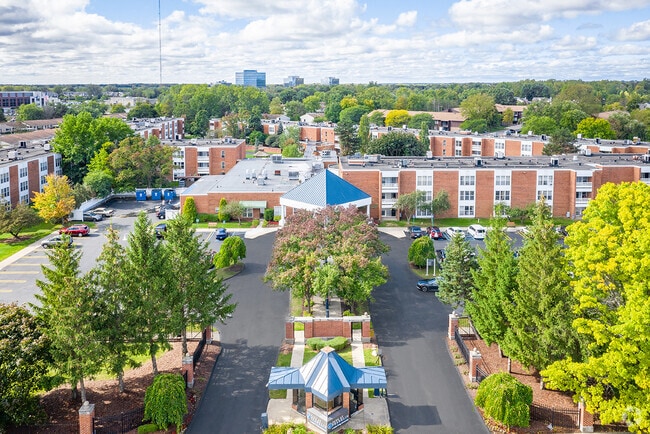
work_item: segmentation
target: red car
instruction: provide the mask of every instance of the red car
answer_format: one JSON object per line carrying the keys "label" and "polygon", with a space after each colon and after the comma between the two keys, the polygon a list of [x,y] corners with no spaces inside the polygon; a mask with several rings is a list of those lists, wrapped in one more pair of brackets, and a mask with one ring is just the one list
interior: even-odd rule
{"label": "red car", "polygon": [[429,235],[431,239],[442,239],[443,237],[442,231],[441,231],[439,227],[435,226],[431,227],[426,228]]}
{"label": "red car", "polygon": [[79,237],[88,235],[90,231],[89,227],[87,225],[80,224],[76,225],[73,225],[66,228],[59,229],[59,234],[66,234],[72,237],[75,236],[79,236]]}

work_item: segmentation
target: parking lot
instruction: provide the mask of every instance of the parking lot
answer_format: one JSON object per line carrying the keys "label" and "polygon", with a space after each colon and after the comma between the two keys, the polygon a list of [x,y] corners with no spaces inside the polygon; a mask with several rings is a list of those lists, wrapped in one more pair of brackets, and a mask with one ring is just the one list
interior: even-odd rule
{"label": "parking lot", "polygon": [[[128,236],[140,211],[146,211],[153,226],[159,222],[155,214],[154,207],[159,202],[127,200],[113,200],[107,207],[115,210],[115,214],[111,217],[95,223],[95,227],[91,229],[90,234],[86,236],[73,238],[73,248],[82,251],[80,266],[82,273],[87,272],[94,266],[106,239],[105,234],[110,226],[119,232],[121,243],[125,245]],[[0,303],[14,303],[23,304],[36,302],[35,294],[39,292],[36,281],[43,278],[41,266],[49,264],[47,250],[41,247],[41,239],[21,252],[22,256],[0,268]],[[197,234],[208,241],[210,249],[218,251],[222,242],[216,240],[212,231],[199,231]]]}

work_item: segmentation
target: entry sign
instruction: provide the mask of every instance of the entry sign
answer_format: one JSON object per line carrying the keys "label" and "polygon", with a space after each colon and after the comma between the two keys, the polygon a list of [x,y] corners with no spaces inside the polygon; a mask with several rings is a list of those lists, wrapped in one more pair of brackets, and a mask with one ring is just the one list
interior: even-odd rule
{"label": "entry sign", "polygon": [[435,264],[435,259],[427,259],[427,265],[432,266]]}

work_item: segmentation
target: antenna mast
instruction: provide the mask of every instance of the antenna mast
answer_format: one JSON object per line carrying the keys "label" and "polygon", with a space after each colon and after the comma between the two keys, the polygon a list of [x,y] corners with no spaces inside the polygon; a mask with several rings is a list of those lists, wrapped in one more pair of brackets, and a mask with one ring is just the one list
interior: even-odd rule
{"label": "antenna mast", "polygon": [[158,15],[159,21],[158,25],[159,35],[159,76],[160,84],[162,84],[162,41],[161,20],[161,2],[162,1],[158,0]]}

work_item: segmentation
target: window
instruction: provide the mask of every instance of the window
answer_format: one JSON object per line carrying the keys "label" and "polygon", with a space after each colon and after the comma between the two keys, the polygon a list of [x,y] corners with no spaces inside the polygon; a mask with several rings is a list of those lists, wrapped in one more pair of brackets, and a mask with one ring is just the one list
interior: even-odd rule
{"label": "window", "polygon": [[576,192],[576,199],[589,199],[590,193],[591,192]]}
{"label": "window", "polygon": [[200,157],[208,157],[209,155],[209,151],[198,151],[197,156]]}
{"label": "window", "polygon": [[62,162],[62,158],[61,157],[57,157],[56,159],[55,157],[55,167],[57,167],[57,168],[61,167]]}
{"label": "window", "polygon": [[176,150],[175,152],[174,150],[173,157],[176,158],[184,158],[184,150]]}
{"label": "window", "polygon": [[473,216],[474,214],[474,206],[469,205],[467,206],[460,206],[459,209],[459,216]]}
{"label": "window", "polygon": [[19,198],[19,201],[24,204],[28,204],[29,202],[29,195],[27,194],[23,195],[22,194]]}
{"label": "window", "polygon": [[221,158],[225,158],[225,150],[222,150],[221,153]]}
{"label": "window", "polygon": [[9,187],[4,187],[0,189],[0,198],[6,198],[8,199],[10,195],[10,191]]}
{"label": "window", "polygon": [[198,165],[199,168],[209,168],[209,162],[199,162]]}
{"label": "window", "polygon": [[460,191],[459,194],[459,200],[464,201],[473,201],[474,199],[474,191]]}
{"label": "window", "polygon": [[27,191],[29,188],[29,181],[22,181],[21,183],[20,181],[19,187],[21,192]]}
{"label": "window", "polygon": [[505,151],[505,141],[503,141],[495,140],[494,147],[495,151]]}
{"label": "window", "polygon": [[475,176],[469,175],[462,176],[461,174],[460,179],[460,185],[475,185]]}
{"label": "window", "polygon": [[221,164],[221,168],[224,169],[226,168],[226,163],[222,161]]}
{"label": "window", "polygon": [[590,183],[591,181],[591,177],[585,176],[577,176],[576,179],[576,183]]}
{"label": "window", "polygon": [[509,201],[510,199],[510,191],[506,190],[507,191],[495,191],[495,201]]}
{"label": "window", "polygon": [[184,169],[184,162],[180,161],[182,162],[174,162],[174,169]]}
{"label": "window", "polygon": [[28,176],[28,171],[27,167],[21,167],[19,170],[19,177],[23,178]]}
{"label": "window", "polygon": [[40,162],[40,171],[42,171],[43,172],[48,170],[48,165],[46,161],[44,162]]}
{"label": "window", "polygon": [[522,153],[527,152],[532,152],[532,144],[528,142],[522,142],[521,147],[521,149]]}
{"label": "window", "polygon": [[393,192],[391,193],[382,193],[382,200],[396,200],[397,198],[397,193]]}
{"label": "window", "polygon": [[397,186],[398,180],[398,178],[396,177],[383,177],[382,180],[382,185],[385,186]]}
{"label": "window", "polygon": [[538,178],[538,185],[545,185],[552,186],[553,184],[553,176],[551,175],[539,175]]}
{"label": "window", "polygon": [[458,156],[462,156],[462,149],[456,148],[455,150],[455,154],[453,155]]}
{"label": "window", "polygon": [[417,186],[432,186],[432,176],[417,176]]}
{"label": "window", "polygon": [[443,149],[442,152],[442,156],[446,156],[446,149]]}
{"label": "window", "polygon": [[500,186],[509,186],[510,184],[510,176],[508,175],[499,175],[495,176],[495,185]]}
{"label": "window", "polygon": [[541,200],[543,198],[547,201],[552,201],[552,191],[550,190],[539,190],[537,193],[537,200]]}
{"label": "window", "polygon": [[2,172],[4,173],[0,173],[0,183],[8,183],[9,181],[9,173],[7,172]]}
{"label": "window", "polygon": [[253,209],[251,208],[245,208],[243,213],[242,216],[244,218],[253,218]]}
{"label": "window", "polygon": [[46,176],[44,175],[43,174],[40,178],[40,184],[41,186],[47,183]]}

